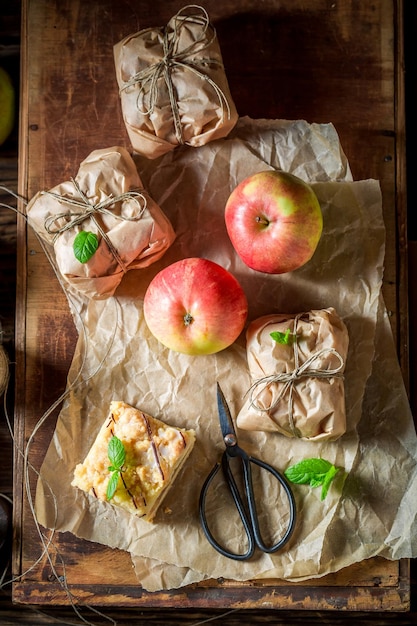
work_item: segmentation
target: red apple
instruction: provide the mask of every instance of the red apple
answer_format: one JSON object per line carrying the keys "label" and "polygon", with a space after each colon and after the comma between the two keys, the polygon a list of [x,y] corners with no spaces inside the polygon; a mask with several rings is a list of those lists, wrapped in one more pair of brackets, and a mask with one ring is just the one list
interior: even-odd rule
{"label": "red apple", "polygon": [[198,258],[186,258],[170,265],[159,272],[150,283],[144,296],[144,317],[151,333],[164,345],[172,350],[190,355],[213,354],[226,348],[235,341],[244,328],[248,311],[248,303],[243,290],[236,278],[229,272],[218,264],[206,259]]}
{"label": "red apple", "polygon": [[225,210],[226,228],[234,248],[245,264],[257,271],[273,274],[279,274],[292,271],[300,267],[310,260],[316,249],[322,233],[323,221],[320,205],[314,192],[310,186],[298,177],[282,171],[263,171],[246,178],[234,189],[228,199]]}

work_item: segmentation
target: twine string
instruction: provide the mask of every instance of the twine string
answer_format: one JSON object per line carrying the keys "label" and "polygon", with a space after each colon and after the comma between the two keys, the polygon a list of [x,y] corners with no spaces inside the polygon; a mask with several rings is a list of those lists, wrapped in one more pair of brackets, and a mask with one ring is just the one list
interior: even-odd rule
{"label": "twine string", "polygon": [[[78,387],[82,386],[99,374],[107,359],[116,336],[116,329],[118,325],[119,308],[115,308],[116,320],[112,337],[96,367],[90,372],[85,371],[88,362],[89,344],[87,330],[82,317],[72,296],[63,286],[59,272],[51,255],[36,231],[33,231],[48,260],[71,305],[71,309],[78,318],[81,324],[81,328],[84,338],[84,349],[81,355],[81,363],[72,381],[67,386],[63,393],[58,397],[37,421],[22,449],[16,440],[8,410],[7,386],[4,392],[3,408],[7,426],[12,440],[15,454],[22,456],[23,468],[23,485],[27,498],[28,504],[40,542],[41,551],[37,559],[23,571],[6,580],[7,570],[5,569],[0,578],[0,590],[28,575],[46,558],[57,583],[59,584],[66,595],[69,603],[80,622],[88,626],[97,626],[97,622],[90,621],[85,615],[86,611],[90,611],[94,615],[99,617],[101,625],[104,620],[116,626],[115,620],[87,603],[83,604],[80,598],[75,597],[68,583],[66,573],[66,565],[62,556],[59,552],[53,541],[58,513],[56,496],[51,487],[43,478],[40,473],[29,460],[31,448],[40,430],[45,424],[50,416],[71,394]],[[31,473],[39,480],[43,481],[51,496],[54,515],[54,521],[48,535],[44,533],[37,519],[35,510],[34,499],[32,494]],[[0,189],[13,197],[26,207],[28,203],[26,198],[0,184]],[[10,210],[28,222],[27,214],[20,208],[0,202],[0,206]],[[53,559],[52,548],[55,552],[63,571],[61,576]],[[73,621],[59,621],[63,624],[74,624]]]}
{"label": "twine string", "polygon": [[[301,434],[295,424],[294,415],[294,395],[297,383],[304,378],[329,379],[334,378],[343,378],[344,359],[340,353],[333,348],[324,348],[312,354],[302,363],[300,363],[299,347],[297,341],[297,331],[298,321],[301,315],[295,317],[293,335],[294,339],[293,343],[294,349],[294,369],[289,372],[282,372],[266,376],[256,380],[249,389],[249,402],[251,407],[259,411],[267,412],[272,411],[288,394],[288,412],[289,422],[292,433],[295,437],[301,437]],[[259,406],[258,399],[272,384],[282,384],[281,389],[272,403],[268,406]],[[322,358],[327,357],[332,355],[335,356],[339,364],[332,368],[323,368],[315,366]]]}
{"label": "twine string", "polygon": [[[179,107],[172,76],[174,70],[181,69],[192,73],[200,79],[208,83],[217,96],[221,109],[223,122],[226,113],[230,119],[230,107],[226,95],[216,82],[202,70],[208,65],[214,65],[223,69],[223,64],[217,59],[210,57],[196,58],[197,54],[208,48],[215,39],[216,35],[214,28],[211,36],[206,38],[206,34],[210,24],[209,17],[205,9],[197,5],[188,5],[179,11],[174,18],[174,28],[172,32],[165,28],[163,34],[163,58],[135,74],[120,88],[120,92],[137,85],[139,89],[137,100],[137,105],[140,112],[149,116],[153,114],[159,95],[159,82],[162,77],[167,87],[172,114],[176,137],[179,143],[184,145],[184,140]],[[182,49],[179,48],[181,40],[181,30],[186,26],[187,22],[202,26],[194,42]],[[199,9],[203,14],[184,15],[184,11],[191,8]],[[148,106],[144,103],[148,95]]]}
{"label": "twine string", "polygon": [[[107,198],[100,202],[95,204],[91,202],[78,183],[75,179],[71,178],[71,181],[80,197],[80,199],[61,195],[51,191],[42,191],[41,195],[48,195],[57,199],[59,202],[80,209],[76,212],[68,211],[48,216],[44,222],[45,231],[54,236],[54,243],[61,234],[81,224],[88,219],[92,220],[101,236],[105,242],[114,258],[125,274],[127,272],[127,268],[117,250],[106,232],[101,225],[97,217],[98,213],[110,216],[118,220],[125,221],[137,221],[141,219],[147,206],[147,200],[143,192],[137,191],[128,191],[116,196],[111,195]],[[117,215],[111,209],[115,204],[129,200],[131,200],[138,205],[138,214],[131,216]],[[63,219],[67,220],[60,227],[59,223]]]}

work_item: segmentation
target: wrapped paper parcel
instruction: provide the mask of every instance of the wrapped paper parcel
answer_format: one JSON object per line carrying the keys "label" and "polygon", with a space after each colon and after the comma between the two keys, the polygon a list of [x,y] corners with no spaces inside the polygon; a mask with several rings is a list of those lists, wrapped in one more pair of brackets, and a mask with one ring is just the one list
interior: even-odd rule
{"label": "wrapped paper parcel", "polygon": [[[58,269],[65,281],[87,296],[94,298],[103,298],[111,296],[128,270],[147,267],[162,256],[176,237],[170,222],[156,203],[145,190],[131,155],[122,147],[112,147],[94,151],[83,160],[74,179],[62,183],[48,191],[40,191],[28,202],[27,213],[29,222],[40,237],[53,247]],[[80,233],[86,234],[96,241],[97,249],[86,259],[76,256],[74,247]]]}
{"label": "wrapped paper parcel", "polygon": [[120,93],[122,112],[128,134],[134,151],[152,159],[160,156],[183,144],[194,147],[203,145],[210,141],[226,136],[236,123],[238,116],[230,92],[223,64],[221,52],[216,33],[204,8],[192,4],[177,13],[164,28],[149,28],[128,36],[114,46],[116,76]]}
{"label": "wrapped paper parcel", "polygon": [[[252,380],[245,404],[237,416],[237,426],[247,430],[256,430],[274,431],[290,437],[300,437],[312,440],[337,440],[346,430],[344,380],[343,374],[348,350],[348,333],[345,325],[333,307],[293,315],[283,314],[267,315],[253,321],[247,330],[246,337],[248,364]],[[287,341],[283,341],[282,337],[288,337]]]}

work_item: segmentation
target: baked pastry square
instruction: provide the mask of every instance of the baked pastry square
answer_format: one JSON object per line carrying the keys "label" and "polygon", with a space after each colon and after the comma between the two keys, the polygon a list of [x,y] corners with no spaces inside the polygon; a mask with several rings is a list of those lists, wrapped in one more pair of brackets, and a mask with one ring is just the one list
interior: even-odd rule
{"label": "baked pastry square", "polygon": [[162,501],[192,450],[195,442],[195,432],[191,429],[183,429],[171,426],[121,401],[111,401],[109,413],[83,463],[77,464],[71,484],[101,500],[110,502],[147,521],[152,521]]}

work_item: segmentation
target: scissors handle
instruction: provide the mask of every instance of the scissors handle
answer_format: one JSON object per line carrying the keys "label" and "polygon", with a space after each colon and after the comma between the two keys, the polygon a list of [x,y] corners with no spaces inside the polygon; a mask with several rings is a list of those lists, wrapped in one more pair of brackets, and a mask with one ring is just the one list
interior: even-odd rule
{"label": "scissors handle", "polygon": [[[249,456],[247,464],[244,461],[244,468],[247,468],[248,478],[245,473],[245,487],[249,504],[249,509],[255,542],[259,549],[266,553],[273,553],[277,551],[286,544],[292,534],[295,524],[295,501],[292,491],[284,477],[273,467],[259,459]],[[288,501],[289,509],[289,522],[284,534],[275,544],[268,546],[264,543],[260,531],[252,480],[251,475],[250,463],[254,463],[274,476],[278,481],[282,487]]]}
{"label": "scissors handle", "polygon": [[[253,556],[256,546],[265,553],[274,553],[289,540],[295,525],[295,501],[291,490],[284,477],[274,468],[260,460],[249,456],[240,448],[236,445],[224,452],[221,462],[216,464],[208,476],[201,490],[199,506],[201,524],[208,540],[213,547],[222,555],[235,560],[246,560]],[[216,540],[209,529],[205,511],[205,503],[208,490],[221,466],[224,477],[242,522],[248,541],[248,548],[245,553],[239,554],[229,551]],[[265,544],[262,538],[259,525],[252,480],[251,462],[272,474],[279,482],[283,488],[288,500],[290,518],[285,534],[274,544],[269,546]],[[246,506],[243,500],[230,467],[230,456],[239,458],[243,468],[244,491],[246,498]]]}
{"label": "scissors handle", "polygon": [[207,477],[200,493],[199,508],[200,518],[203,530],[210,544],[221,554],[226,557],[241,561],[249,559],[254,554],[255,548],[255,540],[253,532],[235,481],[232,476],[232,482],[227,482],[240,516],[248,541],[248,548],[246,552],[242,554],[234,554],[229,551],[216,540],[210,530],[206,516],[206,507],[205,505],[207,493],[211,484],[221,467],[225,472],[223,466],[226,453],[222,457],[222,463],[216,463],[210,473]]}

